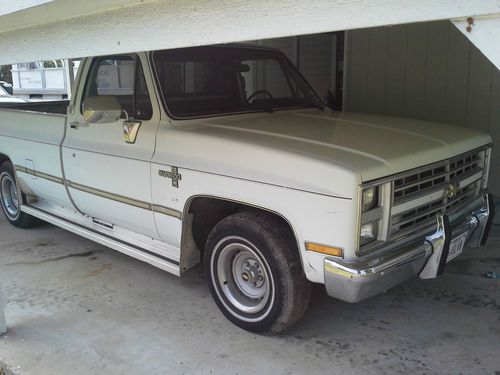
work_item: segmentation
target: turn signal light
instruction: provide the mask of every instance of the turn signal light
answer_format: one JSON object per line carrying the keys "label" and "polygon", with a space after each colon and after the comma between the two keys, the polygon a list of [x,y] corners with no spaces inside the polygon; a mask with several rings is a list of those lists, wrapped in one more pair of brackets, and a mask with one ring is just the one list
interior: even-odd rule
{"label": "turn signal light", "polygon": [[342,257],[343,255],[343,249],[341,248],[333,247],[307,242],[306,243],[306,250],[311,251],[334,256],[338,257]]}

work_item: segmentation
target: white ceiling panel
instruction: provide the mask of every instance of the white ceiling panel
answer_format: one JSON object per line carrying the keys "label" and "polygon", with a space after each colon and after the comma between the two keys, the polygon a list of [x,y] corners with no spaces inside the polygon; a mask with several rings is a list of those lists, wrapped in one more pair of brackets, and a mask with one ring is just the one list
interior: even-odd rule
{"label": "white ceiling panel", "polygon": [[262,0],[258,1],[238,0],[84,0],[55,0],[48,3],[0,17],[0,64],[57,58],[65,58],[116,53],[253,40],[389,25],[492,14],[500,14],[500,0],[387,0],[311,0],[307,1],[285,0]]}

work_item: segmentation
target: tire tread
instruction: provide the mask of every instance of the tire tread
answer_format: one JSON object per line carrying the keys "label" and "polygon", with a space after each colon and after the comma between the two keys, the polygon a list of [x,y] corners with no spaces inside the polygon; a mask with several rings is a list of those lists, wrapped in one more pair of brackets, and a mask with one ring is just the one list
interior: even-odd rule
{"label": "tire tread", "polygon": [[245,211],[228,216],[215,226],[208,237],[204,260],[206,274],[210,279],[210,262],[211,246],[215,245],[224,234],[231,230],[237,234],[246,233],[254,238],[249,239],[258,242],[265,243],[276,265],[280,271],[278,280],[281,293],[277,293],[277,298],[280,297],[280,308],[273,321],[262,324],[257,324],[235,321],[216,299],[211,279],[209,282],[213,296],[222,312],[234,323],[244,329],[255,332],[262,332],[279,333],[289,328],[298,322],[303,316],[308,308],[311,295],[311,286],[304,273],[295,238],[281,220],[269,214],[256,211]]}
{"label": "tire tread", "polygon": [[[27,229],[35,226],[38,222],[36,218],[21,211],[18,218],[15,220],[10,219],[6,213],[4,212],[6,218],[12,225],[22,229]],[[0,174],[4,172],[9,173],[14,180],[17,181],[15,174],[14,169],[10,161],[5,161],[0,166]],[[25,197],[23,193],[19,200],[24,203]],[[3,206],[4,205],[0,204],[1,207],[3,212]]]}

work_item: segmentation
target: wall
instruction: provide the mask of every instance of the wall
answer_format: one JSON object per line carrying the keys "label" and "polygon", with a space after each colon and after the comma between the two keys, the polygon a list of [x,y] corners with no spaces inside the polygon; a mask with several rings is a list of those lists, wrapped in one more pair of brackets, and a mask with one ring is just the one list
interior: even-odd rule
{"label": "wall", "polygon": [[279,49],[286,54],[289,59],[296,65],[304,76],[322,98],[329,90],[333,90],[335,83],[335,70],[337,34],[333,33],[306,35],[298,37],[292,37],[261,40],[256,44]]}
{"label": "wall", "polygon": [[356,30],[347,32],[345,97],[344,110],[376,113],[442,122],[479,129],[491,133],[495,143],[490,178],[490,186],[495,195],[500,195],[500,92],[500,72],[450,21],[435,22]]}
{"label": "wall", "polygon": [[319,34],[313,35],[300,36],[298,44],[299,54],[299,61],[298,68],[321,97],[327,93],[332,87],[332,81],[334,77],[335,49],[334,50],[335,35],[331,34]]}

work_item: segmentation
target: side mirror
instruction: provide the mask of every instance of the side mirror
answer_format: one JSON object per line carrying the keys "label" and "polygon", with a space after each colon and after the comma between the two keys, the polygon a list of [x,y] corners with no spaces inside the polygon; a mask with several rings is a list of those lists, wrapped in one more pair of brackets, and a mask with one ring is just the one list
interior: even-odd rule
{"label": "side mirror", "polygon": [[112,123],[116,122],[121,118],[122,112],[121,106],[115,96],[96,96],[92,97],[87,97],[83,103],[83,116],[85,121],[89,123]]}

